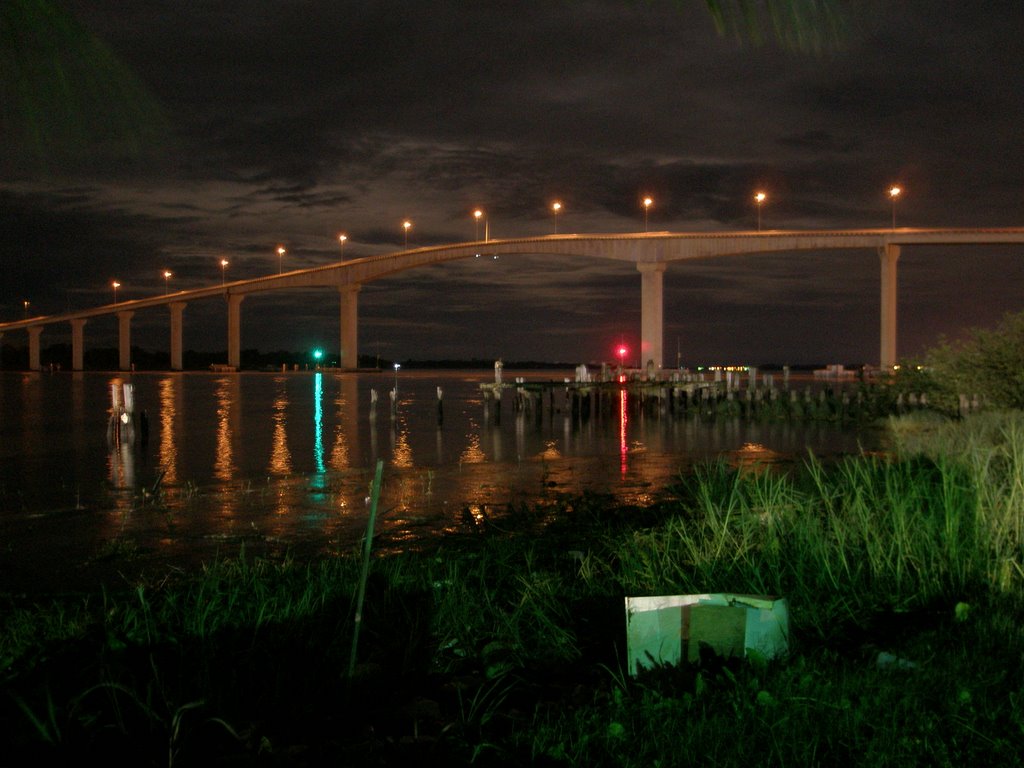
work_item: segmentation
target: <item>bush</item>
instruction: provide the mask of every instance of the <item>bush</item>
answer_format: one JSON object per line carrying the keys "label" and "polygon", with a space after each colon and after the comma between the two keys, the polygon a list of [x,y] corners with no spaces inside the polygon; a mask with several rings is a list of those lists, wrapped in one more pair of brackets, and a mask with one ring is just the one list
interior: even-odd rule
{"label": "bush", "polygon": [[994,329],[969,329],[967,338],[958,342],[944,340],[926,355],[925,364],[930,371],[935,385],[938,389],[955,398],[962,394],[972,397],[976,394],[989,405],[999,408],[1024,409],[1024,312],[1007,314]]}

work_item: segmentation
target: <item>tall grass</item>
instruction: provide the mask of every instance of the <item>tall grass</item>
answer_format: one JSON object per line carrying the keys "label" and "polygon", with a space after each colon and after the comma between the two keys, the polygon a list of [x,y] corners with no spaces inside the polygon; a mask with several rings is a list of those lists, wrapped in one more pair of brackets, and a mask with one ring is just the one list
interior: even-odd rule
{"label": "tall grass", "polygon": [[789,596],[797,619],[825,636],[847,621],[859,622],[881,611],[902,611],[955,603],[990,589],[1017,593],[1022,582],[1021,524],[1024,519],[1024,424],[1019,419],[980,429],[974,437],[957,435],[962,447],[953,452],[948,442],[928,451],[919,446],[900,450],[899,457],[863,456],[848,458],[828,468],[812,458],[795,475],[736,471],[719,462],[703,467],[681,481],[678,491],[682,511],[657,529],[636,532],[613,545],[617,556],[598,578],[613,578],[627,594],[684,593],[716,591],[749,592]]}
{"label": "tall grass", "polygon": [[922,417],[890,420],[890,429],[897,454],[903,457],[921,455],[952,463],[969,477],[977,492],[977,523],[980,536],[979,545],[985,551],[987,580],[1004,592],[1012,592],[1024,584],[1024,413],[1017,411],[972,413],[961,421],[928,419]]}

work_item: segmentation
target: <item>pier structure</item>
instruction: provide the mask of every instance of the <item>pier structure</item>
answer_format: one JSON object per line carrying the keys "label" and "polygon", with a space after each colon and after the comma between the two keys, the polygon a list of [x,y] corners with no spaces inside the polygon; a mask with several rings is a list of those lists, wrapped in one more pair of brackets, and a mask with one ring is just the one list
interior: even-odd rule
{"label": "pier structure", "polygon": [[94,318],[113,315],[117,318],[120,369],[130,370],[131,319],[139,312],[162,306],[169,308],[170,360],[172,370],[181,370],[185,309],[189,302],[216,299],[227,301],[227,359],[222,368],[238,370],[241,360],[242,304],[247,297],[268,292],[329,288],[339,296],[339,359],[342,370],[358,368],[358,295],[362,285],[414,268],[481,256],[551,255],[611,260],[632,263],[640,274],[641,314],[641,363],[660,371],[664,364],[664,279],[669,265],[696,259],[789,252],[857,249],[877,252],[880,262],[880,368],[891,369],[897,362],[897,265],[902,248],[920,245],[974,245],[1024,243],[1024,228],[952,229],[890,229],[687,233],[657,232],[582,235],[566,234],[524,238],[499,239],[420,248],[352,259],[321,266],[114,303],[91,308],[0,323],[0,337],[15,330],[27,332],[30,370],[41,370],[40,337],[45,327],[65,323],[71,324],[72,369],[83,369],[86,324]]}
{"label": "pier structure", "polygon": [[[791,376],[787,367],[781,372],[764,372],[751,368],[745,371],[663,372],[658,376],[639,370],[604,372],[596,379],[526,380],[484,382],[479,384],[485,421],[500,424],[504,407],[511,407],[516,419],[531,418],[538,421],[560,417],[574,423],[613,418],[624,424],[631,415],[672,418],[851,421],[930,408],[926,393],[900,393],[894,400],[889,389],[880,386],[879,372],[858,371],[856,377],[824,377],[805,373]],[[961,396],[960,413],[979,410],[983,405],[976,397]]]}

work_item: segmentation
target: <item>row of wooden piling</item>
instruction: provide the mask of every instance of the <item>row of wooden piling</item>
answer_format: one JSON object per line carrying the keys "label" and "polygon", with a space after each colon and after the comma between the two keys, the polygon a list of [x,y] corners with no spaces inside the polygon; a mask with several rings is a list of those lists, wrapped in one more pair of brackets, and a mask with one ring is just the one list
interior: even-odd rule
{"label": "row of wooden piling", "polygon": [[[784,420],[854,421],[930,408],[926,393],[894,393],[880,385],[858,385],[851,388],[826,386],[813,390],[809,385],[801,389],[776,387],[772,384],[741,388],[726,382],[677,381],[589,382],[517,382],[513,384],[485,383],[480,385],[485,412],[500,418],[503,393],[511,391],[514,410],[539,418],[561,414],[580,420],[618,415],[623,407],[630,413],[669,417],[730,418]],[[980,409],[978,397],[972,399],[962,398],[961,412]]]}
{"label": "row of wooden piling", "polygon": [[[927,393],[893,393],[882,385],[857,384],[853,387],[825,385],[814,390],[808,385],[802,389],[790,388],[787,375],[782,388],[776,387],[770,376],[765,376],[761,385],[741,386],[739,377],[708,381],[678,377],[670,380],[527,382],[521,378],[511,382],[494,381],[479,384],[485,417],[500,422],[503,401],[510,398],[514,411],[541,420],[544,416],[565,415],[575,420],[618,416],[624,407],[629,413],[668,417],[729,418],[783,420],[857,421],[930,408]],[[960,396],[960,414],[978,410],[981,406],[976,396]],[[436,387],[436,419],[439,426],[444,422],[443,389]],[[397,387],[388,391],[391,418],[397,417]],[[377,418],[378,391],[371,389],[370,420]]]}

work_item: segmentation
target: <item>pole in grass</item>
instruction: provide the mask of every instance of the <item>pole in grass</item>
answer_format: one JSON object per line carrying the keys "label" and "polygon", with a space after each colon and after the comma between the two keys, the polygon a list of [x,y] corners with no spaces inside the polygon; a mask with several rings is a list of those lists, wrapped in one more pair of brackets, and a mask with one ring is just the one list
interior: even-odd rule
{"label": "pole in grass", "polygon": [[353,678],[356,661],[357,646],[362,616],[362,611],[368,577],[376,512],[379,499],[382,478],[383,460],[377,460],[375,475],[371,490],[369,517],[364,545],[362,567],[359,584],[355,614],[353,636],[348,674],[349,680]]}

